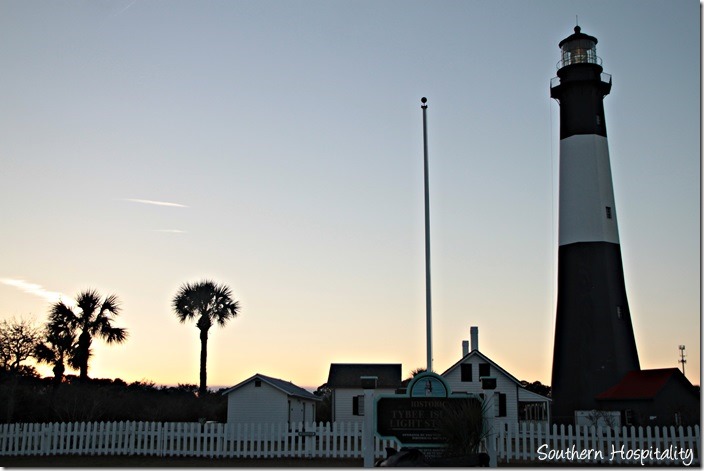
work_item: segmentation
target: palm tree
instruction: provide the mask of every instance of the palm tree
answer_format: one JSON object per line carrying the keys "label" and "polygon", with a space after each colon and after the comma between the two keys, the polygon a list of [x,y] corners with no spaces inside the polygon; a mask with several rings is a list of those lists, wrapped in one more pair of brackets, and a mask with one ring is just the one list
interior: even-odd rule
{"label": "palm tree", "polygon": [[54,365],[52,370],[54,374],[54,383],[57,387],[62,381],[65,370],[65,361],[69,360],[75,352],[77,346],[75,330],[67,323],[65,318],[53,315],[53,309],[50,315],[50,319],[45,328],[45,341],[39,343],[35,350],[35,357],[38,361]]}
{"label": "palm tree", "polygon": [[50,315],[52,319],[58,319],[79,334],[77,343],[69,359],[69,364],[80,371],[79,378],[83,381],[88,378],[88,364],[91,354],[91,346],[93,337],[103,338],[108,344],[115,343],[121,343],[125,341],[128,334],[126,329],[113,326],[114,318],[119,314],[120,310],[118,299],[115,295],[110,295],[102,299],[96,290],[90,289],[79,293],[76,299],[76,311],[62,301],[58,301],[52,307]]}
{"label": "palm tree", "polygon": [[240,309],[239,302],[232,299],[232,293],[229,287],[217,284],[209,280],[205,280],[197,283],[187,283],[181,286],[173,300],[172,305],[174,311],[180,322],[197,318],[196,326],[200,331],[201,348],[200,359],[200,379],[199,396],[205,395],[207,389],[207,371],[206,367],[208,331],[215,321],[222,327],[228,319],[236,317]]}

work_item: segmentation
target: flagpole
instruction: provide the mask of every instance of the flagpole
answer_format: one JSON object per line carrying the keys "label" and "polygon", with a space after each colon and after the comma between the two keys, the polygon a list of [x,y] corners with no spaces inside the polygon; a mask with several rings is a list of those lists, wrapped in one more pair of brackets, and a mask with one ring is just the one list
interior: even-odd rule
{"label": "flagpole", "polygon": [[426,269],[426,325],[427,347],[427,371],[432,373],[432,326],[431,319],[432,315],[431,302],[431,284],[430,261],[430,232],[429,209],[429,189],[428,166],[427,122],[426,114],[427,106],[427,97],[421,99],[422,104],[423,124],[424,158],[424,177],[425,199],[425,247]]}

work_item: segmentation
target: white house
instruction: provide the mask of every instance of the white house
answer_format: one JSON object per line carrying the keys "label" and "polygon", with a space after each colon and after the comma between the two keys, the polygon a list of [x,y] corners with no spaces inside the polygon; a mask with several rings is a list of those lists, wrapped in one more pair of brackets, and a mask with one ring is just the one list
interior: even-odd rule
{"label": "white house", "polygon": [[284,423],[311,422],[315,421],[316,405],[321,399],[308,391],[290,382],[266,376],[258,373],[242,382],[226,390],[222,394],[228,396],[227,423]]}
{"label": "white house", "polygon": [[393,394],[401,384],[402,364],[338,364],[332,363],[330,367],[327,385],[332,391],[332,422],[349,421],[356,421],[361,422],[365,413],[363,396],[364,392],[361,385],[360,376],[374,376],[378,378],[375,394]]}
{"label": "white house", "polygon": [[494,391],[496,407],[496,423],[505,429],[509,425],[524,421],[530,421],[549,424],[551,399],[528,390],[513,376],[485,355],[478,350],[478,327],[471,327],[471,351],[467,341],[463,341],[463,357],[441,375],[448,384],[453,393],[465,393],[483,394],[480,377],[496,377],[496,387]]}

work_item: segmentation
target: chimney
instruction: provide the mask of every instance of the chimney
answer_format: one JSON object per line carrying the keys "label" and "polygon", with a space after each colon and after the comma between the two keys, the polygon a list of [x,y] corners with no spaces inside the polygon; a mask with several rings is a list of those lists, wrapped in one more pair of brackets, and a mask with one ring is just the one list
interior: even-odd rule
{"label": "chimney", "polygon": [[469,341],[465,340],[463,340],[462,343],[462,357],[464,358],[469,352]]}
{"label": "chimney", "polygon": [[479,350],[478,349],[478,327],[474,326],[473,325],[470,329],[471,345],[471,351]]}

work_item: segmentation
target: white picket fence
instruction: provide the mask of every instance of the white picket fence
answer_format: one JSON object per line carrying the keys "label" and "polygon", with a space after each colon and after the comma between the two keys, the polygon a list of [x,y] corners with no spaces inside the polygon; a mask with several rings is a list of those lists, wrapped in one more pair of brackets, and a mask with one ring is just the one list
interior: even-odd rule
{"label": "white picket fence", "polygon": [[[0,424],[0,455],[125,455],[180,456],[219,458],[362,458],[362,432],[360,423],[349,422],[294,424],[290,427],[287,423],[276,424],[168,423],[148,422],[94,422],[90,423]],[[399,448],[395,441],[375,439],[375,457],[385,456],[385,447]]]}
{"label": "white picket fence", "polygon": [[531,462],[537,464],[553,464],[574,465],[578,464],[675,465],[701,465],[700,457],[701,447],[699,426],[677,427],[625,427],[621,428],[553,425],[529,423],[519,424],[512,428],[500,430],[495,434],[498,462],[511,463]]}
{"label": "white picket fence", "polygon": [[[217,458],[362,458],[362,426],[358,423],[324,423],[269,424],[170,423],[146,422],[0,424],[0,456],[35,455],[146,455],[166,457],[181,456]],[[494,435],[498,462],[505,464],[619,464],[690,464],[700,466],[700,427],[625,427],[617,429],[581,426],[562,426],[527,423],[499,430]],[[385,447],[400,448],[394,440],[380,440],[375,440],[375,458],[385,456]]]}

